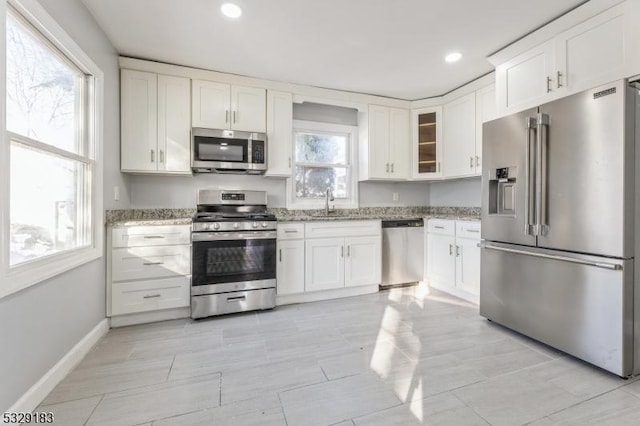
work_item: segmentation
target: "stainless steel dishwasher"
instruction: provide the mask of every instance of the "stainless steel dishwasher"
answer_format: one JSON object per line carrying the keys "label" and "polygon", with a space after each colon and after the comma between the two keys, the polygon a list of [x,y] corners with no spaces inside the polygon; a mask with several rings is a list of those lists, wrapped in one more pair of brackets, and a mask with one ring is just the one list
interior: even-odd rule
{"label": "stainless steel dishwasher", "polygon": [[406,220],[382,220],[382,278],[381,287],[385,287],[418,282],[423,280],[424,274],[424,221],[420,219],[410,219]]}

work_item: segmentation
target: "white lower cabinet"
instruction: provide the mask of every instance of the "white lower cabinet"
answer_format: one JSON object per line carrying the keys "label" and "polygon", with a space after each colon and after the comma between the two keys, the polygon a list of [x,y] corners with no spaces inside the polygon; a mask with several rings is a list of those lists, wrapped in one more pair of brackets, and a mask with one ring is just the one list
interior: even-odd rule
{"label": "white lower cabinet", "polygon": [[480,249],[477,245],[480,241],[480,221],[459,221],[432,219],[428,221],[427,242],[427,276],[431,286],[467,300],[477,303],[480,289]]}
{"label": "white lower cabinet", "polygon": [[133,314],[155,314],[153,318],[146,319],[139,316],[127,323],[153,321],[164,319],[175,318],[175,312],[163,319],[161,311],[179,308],[187,310],[184,316],[188,316],[190,301],[191,265],[191,250],[190,239],[191,229],[189,225],[168,225],[166,226],[143,226],[112,228],[108,236],[108,257],[107,278],[108,282],[107,315],[113,319]]}
{"label": "white lower cabinet", "polygon": [[319,239],[313,239],[305,241],[305,291],[311,291],[324,290],[340,288],[344,287],[345,280],[344,273],[344,239],[340,238],[323,238]]}
{"label": "white lower cabinet", "polygon": [[447,283],[452,284],[455,280],[455,259],[454,255],[455,237],[446,235],[435,234],[429,233],[427,240],[427,264],[428,276],[431,283]]}
{"label": "white lower cabinet", "polygon": [[336,221],[330,222],[287,223],[278,224],[277,292],[279,297],[284,296],[289,303],[341,296],[336,291],[351,296],[350,290],[371,292],[376,291],[381,279],[381,225],[379,221]]}
{"label": "white lower cabinet", "polygon": [[379,237],[353,237],[345,239],[344,243],[346,247],[345,268],[345,276],[344,283],[346,287],[353,286],[358,286],[381,282],[380,268],[381,264],[381,241]]}
{"label": "white lower cabinet", "polygon": [[278,250],[278,257],[276,273],[277,275],[277,294],[280,295],[301,293],[304,292],[305,276],[305,243],[303,239],[297,240],[278,240],[277,244]]}

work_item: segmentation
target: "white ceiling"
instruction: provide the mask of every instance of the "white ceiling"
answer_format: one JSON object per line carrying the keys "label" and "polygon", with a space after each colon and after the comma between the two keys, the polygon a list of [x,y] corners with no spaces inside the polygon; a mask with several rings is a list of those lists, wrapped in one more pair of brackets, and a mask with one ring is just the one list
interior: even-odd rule
{"label": "white ceiling", "polygon": [[[245,12],[239,20],[232,21],[221,16],[219,9],[222,0],[83,0],[120,54],[135,57],[260,78],[411,100],[442,95],[492,70],[485,57],[585,1],[583,0],[399,0],[237,0]],[[452,50],[459,50],[465,56],[457,64],[446,64],[442,58]]]}

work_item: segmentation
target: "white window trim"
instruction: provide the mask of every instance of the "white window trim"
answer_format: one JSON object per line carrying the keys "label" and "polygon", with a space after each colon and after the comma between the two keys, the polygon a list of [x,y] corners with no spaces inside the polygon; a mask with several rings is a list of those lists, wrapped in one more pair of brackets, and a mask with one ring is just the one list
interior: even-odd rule
{"label": "white window trim", "polygon": [[[336,199],[330,203],[330,207],[349,209],[353,209],[358,208],[358,127],[328,123],[298,120],[293,120],[293,133],[300,131],[321,132],[336,132],[349,134],[349,158],[350,198],[346,199]],[[287,178],[286,188],[287,196],[286,203],[286,207],[293,210],[298,209],[323,209],[325,206],[325,199],[298,199],[295,195],[295,177]],[[295,159],[295,138],[292,138],[292,150]],[[295,160],[292,174],[295,175]]]}
{"label": "white window trim", "polygon": [[[0,70],[6,70],[6,23],[7,3],[23,16],[55,46],[78,66],[82,71],[91,76],[88,83],[89,89],[89,156],[95,160],[91,183],[92,198],[91,211],[92,245],[51,255],[11,268],[9,266],[10,215],[9,201],[10,197],[9,179],[10,175],[10,145],[6,132],[6,120],[5,101],[0,102],[0,183],[0,260],[0,298],[19,291],[101,257],[104,253],[103,170],[103,153],[102,148],[104,76],[102,71],[83,51],[77,44],[55,21],[36,0],[0,0]],[[0,93],[2,100],[6,98],[6,77],[3,71],[0,76]]]}

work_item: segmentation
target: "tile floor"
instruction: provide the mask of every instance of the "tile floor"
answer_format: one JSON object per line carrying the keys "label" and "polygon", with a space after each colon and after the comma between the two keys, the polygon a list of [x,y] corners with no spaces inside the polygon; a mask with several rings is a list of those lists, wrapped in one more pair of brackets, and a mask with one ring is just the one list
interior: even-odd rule
{"label": "tile floor", "polygon": [[79,425],[386,425],[432,424],[459,425],[640,424],[640,381],[619,378],[489,322],[479,316],[476,307],[438,292],[425,295],[415,287],[344,299],[280,307],[271,311],[248,313],[197,321],[179,320],[111,330],[68,377],[56,387],[37,410],[55,412],[56,424],[68,426]]}

